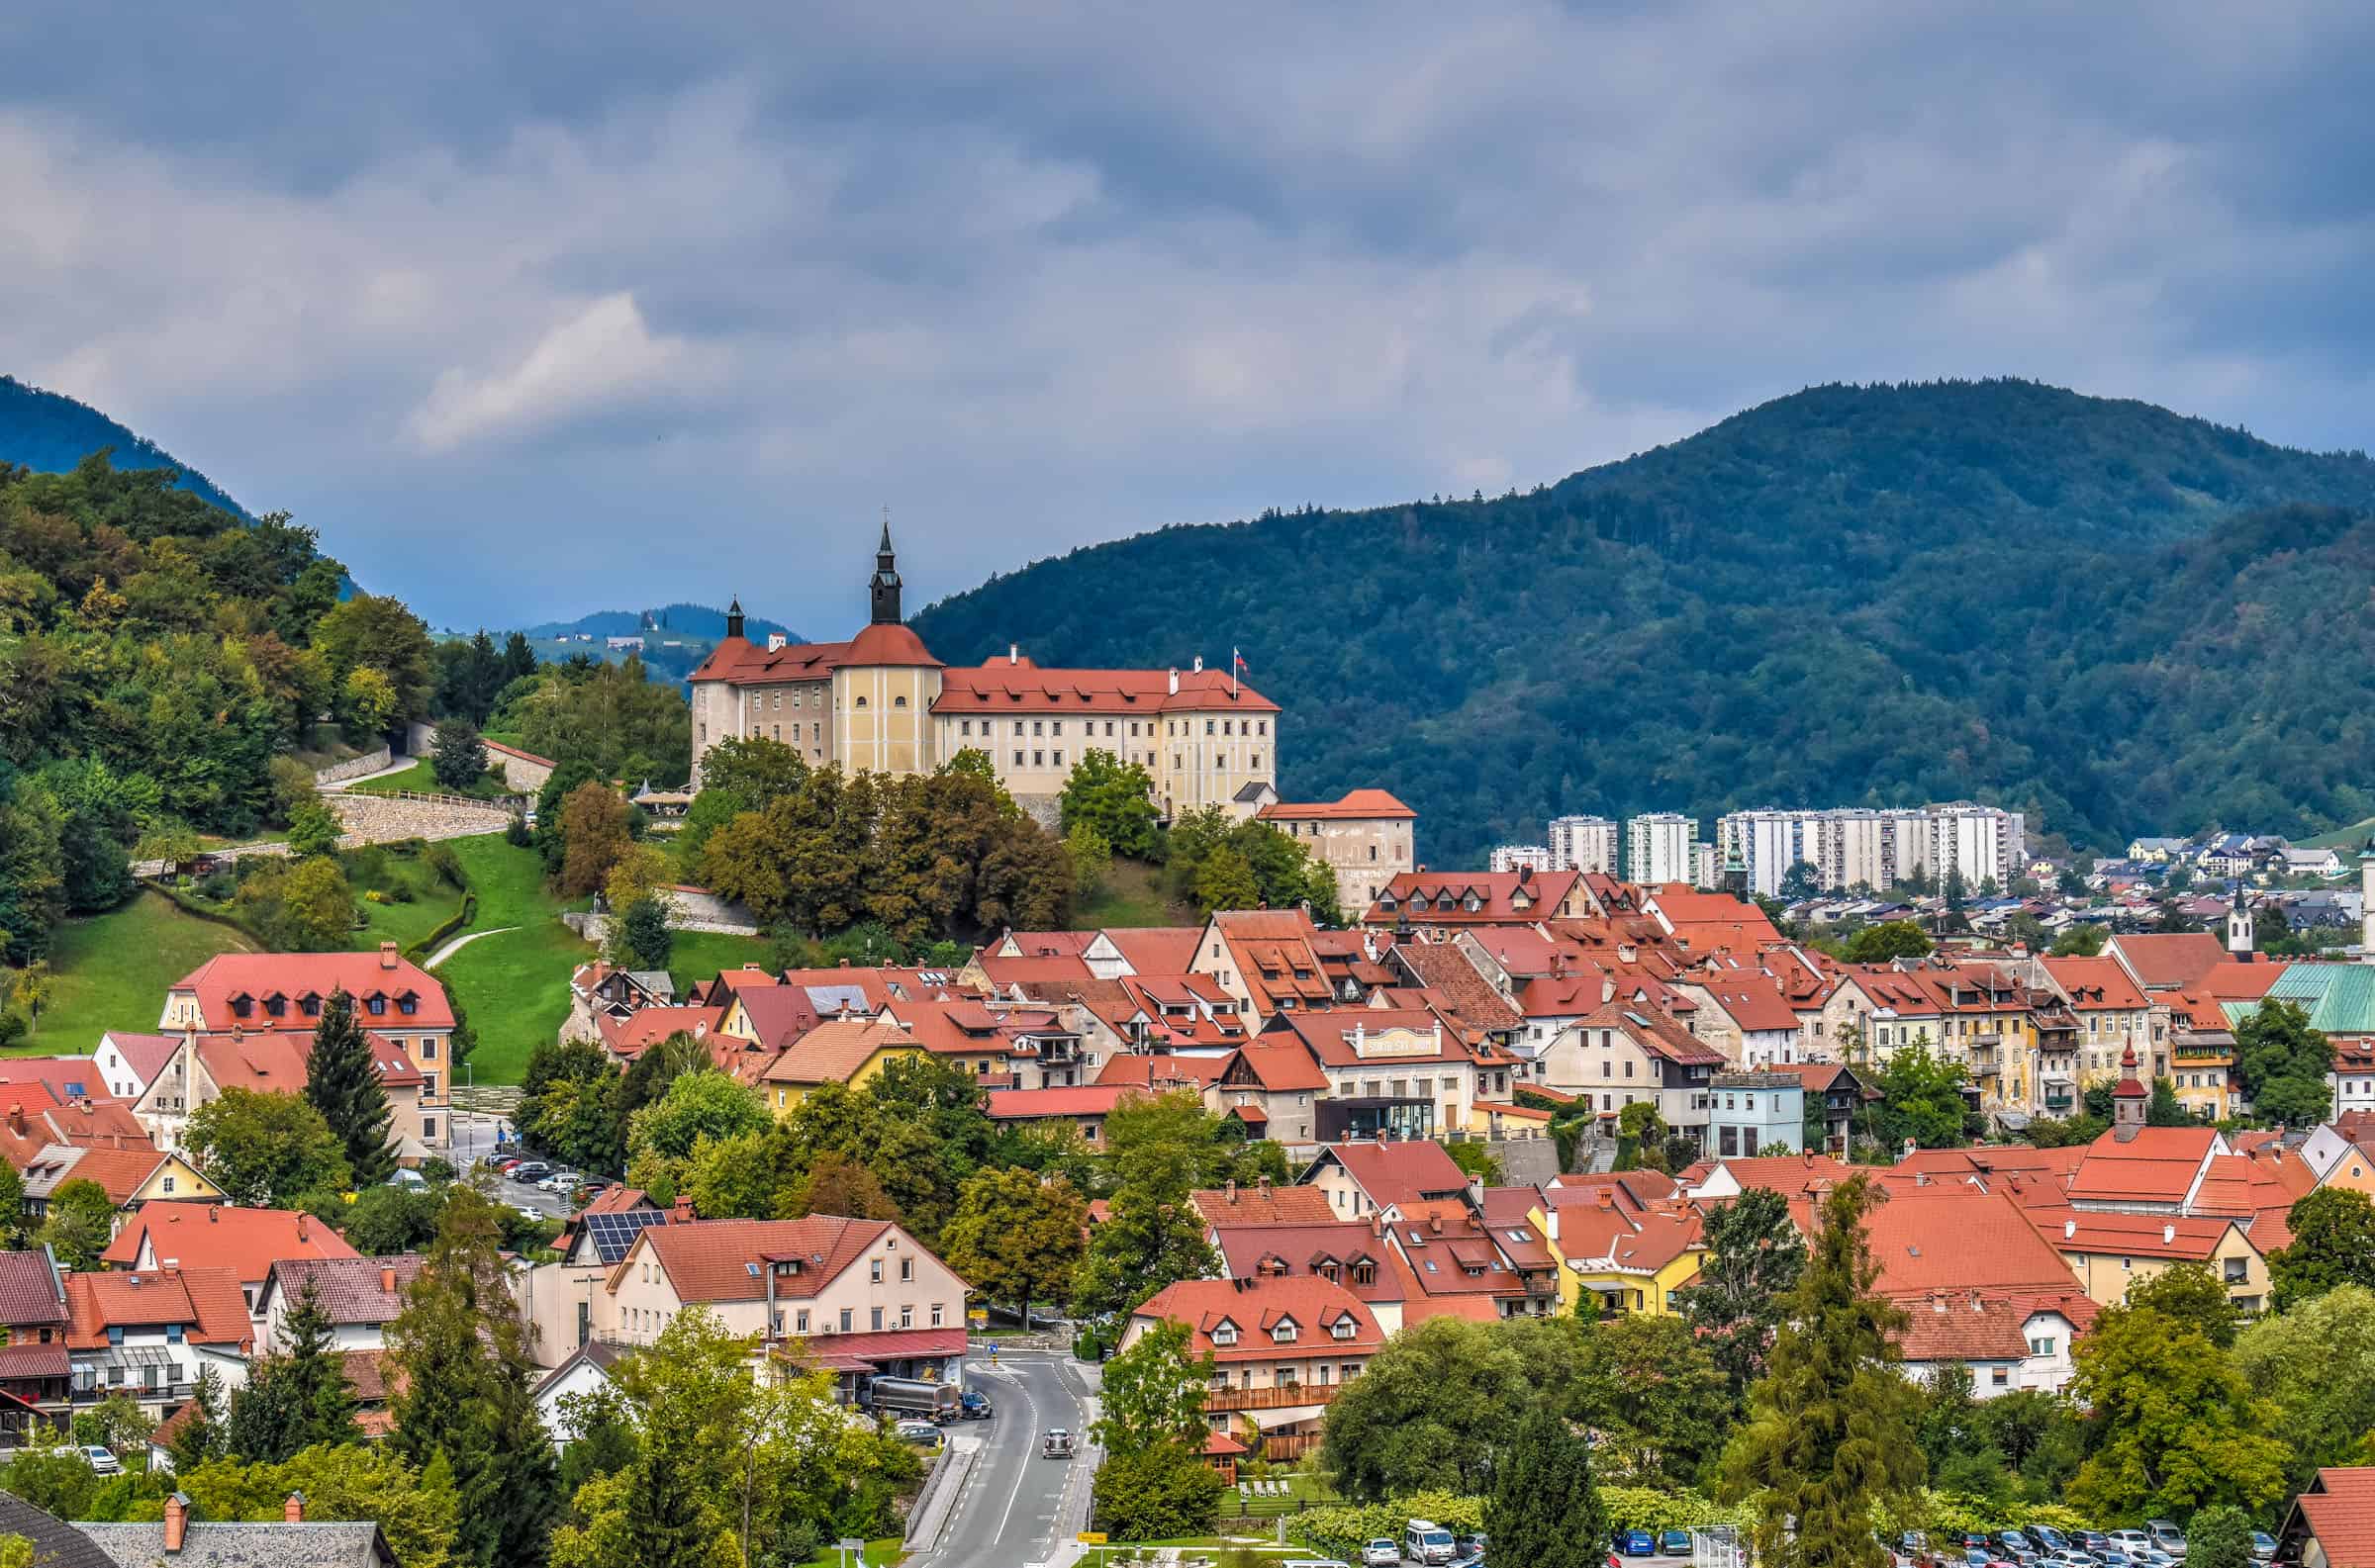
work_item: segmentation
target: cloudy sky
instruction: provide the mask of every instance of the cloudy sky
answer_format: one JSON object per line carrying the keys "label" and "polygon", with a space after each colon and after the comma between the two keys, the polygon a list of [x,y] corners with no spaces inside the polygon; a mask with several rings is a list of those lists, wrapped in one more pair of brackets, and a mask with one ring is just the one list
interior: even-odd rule
{"label": "cloudy sky", "polygon": [[1355,505],[1554,480],[1815,381],[2017,374],[2159,402],[2311,447],[2370,445],[2375,184],[2365,114],[2375,9],[2362,3],[2154,4],[1550,4],[792,5],[152,5],[28,0],[0,9],[0,369],[91,402],[204,469],[250,507],[291,509],[370,586],[402,593],[436,624],[494,624],[732,594],[803,628],[840,636],[859,615],[873,521],[889,506],[912,597],[933,598],[1080,542],[1310,502]]}

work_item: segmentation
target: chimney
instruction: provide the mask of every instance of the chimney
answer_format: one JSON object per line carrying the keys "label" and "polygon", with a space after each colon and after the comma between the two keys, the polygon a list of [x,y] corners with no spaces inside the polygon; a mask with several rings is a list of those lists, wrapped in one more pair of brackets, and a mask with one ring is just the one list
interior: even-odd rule
{"label": "chimney", "polygon": [[160,1260],[160,1271],[167,1273],[177,1272],[180,1266],[178,1257],[167,1257]]}
{"label": "chimney", "polygon": [[1272,1196],[1272,1179],[1265,1174],[1258,1178],[1258,1189],[1262,1197],[1267,1201]]}
{"label": "chimney", "polygon": [[183,1493],[176,1491],[165,1501],[163,1513],[163,1549],[168,1555],[180,1553],[185,1543],[190,1502]]}
{"label": "chimney", "polygon": [[1202,656],[1199,654],[1193,657],[1192,666],[1193,673],[1201,673],[1203,668]]}
{"label": "chimney", "polygon": [[1238,1202],[1237,1183],[1233,1177],[1227,1181],[1225,1190],[1227,1203],[1233,1206]]}
{"label": "chimney", "polygon": [[1018,644],[1009,642],[1008,660],[1010,668],[1018,664]]}
{"label": "chimney", "polygon": [[787,639],[784,634],[771,632],[767,635],[766,647],[769,652],[779,651],[787,645]]}
{"label": "chimney", "polygon": [[2173,1244],[2175,1236],[2175,1229],[2173,1223],[2164,1223],[2163,1234],[2163,1242],[2164,1245]]}
{"label": "chimney", "polygon": [[2074,1239],[2076,1228],[2076,1223],[2074,1219],[2065,1219],[2064,1228],[2064,1236],[2065,1242]]}
{"label": "chimney", "polygon": [[1177,694],[1179,691],[1179,670],[1173,666],[1168,673],[1168,690],[1170,694]]}
{"label": "chimney", "polygon": [[220,1205],[209,1205],[207,1209],[209,1224],[219,1224]]}
{"label": "chimney", "polygon": [[692,1201],[689,1196],[678,1196],[670,1210],[670,1223],[691,1223],[695,1218]]}
{"label": "chimney", "polygon": [[1984,1313],[1984,1307],[1980,1293],[1974,1288],[1969,1295],[1969,1302],[1971,1310],[1975,1313]]}
{"label": "chimney", "polygon": [[1484,1197],[1484,1185],[1481,1174],[1472,1174],[1468,1184],[1471,1205],[1480,1214]]}
{"label": "chimney", "polygon": [[309,1240],[310,1216],[301,1212],[296,1216],[295,1229],[296,1241],[305,1242]]}
{"label": "chimney", "polygon": [[9,1125],[13,1131],[23,1132],[26,1125],[24,1110],[21,1102],[12,1102],[9,1109]]}
{"label": "chimney", "polygon": [[399,946],[391,940],[379,944],[379,968],[384,970],[393,970],[398,967],[399,957]]}
{"label": "chimney", "polygon": [[301,1491],[292,1491],[284,1502],[284,1522],[291,1524],[304,1522],[305,1514],[305,1498]]}
{"label": "chimney", "polygon": [[380,1271],[381,1292],[386,1295],[393,1295],[397,1289],[396,1278],[396,1270],[391,1266],[383,1265]]}

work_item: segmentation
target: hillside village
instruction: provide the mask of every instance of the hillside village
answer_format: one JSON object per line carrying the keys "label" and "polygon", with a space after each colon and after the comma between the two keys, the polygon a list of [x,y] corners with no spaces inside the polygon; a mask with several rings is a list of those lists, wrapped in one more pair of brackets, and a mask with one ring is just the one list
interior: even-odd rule
{"label": "hillside village", "polygon": [[[603,1561],[605,1531],[656,1528],[642,1485],[735,1490],[663,1442],[745,1443],[794,1475],[744,1538],[801,1563],[834,1531],[986,1563],[1094,1529],[1122,1541],[1269,1531],[1348,1560],[1380,1534],[1421,1562],[1480,1553],[1490,1467],[1555,1366],[1603,1445],[1597,1491],[1622,1553],[1704,1555],[1753,1522],[1718,1482],[1759,1412],[1836,1236],[1854,1239],[1836,1285],[1866,1301],[1929,1485],[1906,1489],[1889,1550],[1928,1562],[1966,1525],[2020,1567],[2156,1568],[2196,1519],[2259,1527],[2276,1561],[2313,1563],[2375,1506],[2362,1419],[2311,1420],[2296,1326],[2375,1310],[2375,851],[2354,858],[2240,834],[2136,841],[2119,862],[2030,857],[2022,816],[1966,802],[1888,813],[1739,813],[1702,846],[1689,818],[1566,818],[1478,870],[1430,868],[1426,824],[1381,782],[1323,802],[1282,799],[1275,781],[1278,710],[1237,674],[942,667],[903,625],[887,529],[866,630],[840,645],[727,636],[693,677],[691,781],[674,790],[422,723],[415,751],[468,750],[502,790],[432,807],[586,894],[534,984],[566,987],[566,1007],[499,1102],[455,1081],[484,1032],[438,972],[467,918],[408,944],[216,953],[85,1040],[45,1033],[0,1061],[0,1146],[20,1192],[0,1265],[0,1435],[12,1488],[107,1551],[243,1550],[332,1511],[383,1528],[333,1543],[358,1561],[435,1561],[479,1538],[563,1563]],[[2204,1398],[2250,1461],[2189,1496],[2116,1467],[2114,1354],[2151,1380],[2214,1362]],[[899,834],[1052,846],[1002,893],[892,930]],[[460,1450],[428,1440],[460,1377],[536,1435],[470,1461],[507,1507],[381,1520],[382,1499]],[[1174,924],[998,924],[971,942],[938,934],[997,907],[1056,909],[1131,854],[1196,862],[1169,885],[1200,919]],[[676,947],[790,923],[794,963],[742,957],[685,976]],[[1026,1540],[967,1481],[1011,1473],[1047,1499]],[[222,859],[147,867],[154,895],[192,902]],[[287,1488],[285,1515],[234,1522],[190,1503]],[[766,1392],[754,1415],[683,1402],[703,1377]],[[831,1465],[803,1470],[797,1433],[823,1422],[851,1437]],[[895,963],[819,943],[864,914]],[[1847,869],[1856,837],[1895,856],[1882,890]],[[1673,1409],[1628,1401],[1645,1370],[1694,1390]],[[2375,1360],[2337,1366],[2355,1410],[2375,1411]],[[816,807],[875,791],[865,827]],[[2157,1519],[2155,1544],[2085,1540]],[[1417,1451],[1383,1434],[1419,1421],[1441,1434]]]}

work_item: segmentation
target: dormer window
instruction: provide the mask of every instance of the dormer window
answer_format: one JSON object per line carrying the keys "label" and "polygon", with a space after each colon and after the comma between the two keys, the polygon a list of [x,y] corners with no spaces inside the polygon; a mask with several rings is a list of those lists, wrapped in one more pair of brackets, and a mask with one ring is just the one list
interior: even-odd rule
{"label": "dormer window", "polygon": [[1359,1330],[1356,1321],[1348,1314],[1339,1317],[1331,1328],[1332,1337],[1340,1340],[1352,1339]]}
{"label": "dormer window", "polygon": [[273,993],[264,999],[265,1012],[272,1017],[284,1017],[287,1007],[287,999],[281,993]]}
{"label": "dormer window", "polygon": [[1223,1323],[1212,1330],[1210,1335],[1211,1342],[1217,1346],[1232,1346],[1238,1341],[1238,1331],[1233,1324]]}
{"label": "dormer window", "polygon": [[318,993],[308,992],[299,999],[300,1012],[308,1017],[319,1017],[322,1007],[322,1000]]}
{"label": "dormer window", "polygon": [[1297,1327],[1291,1319],[1284,1319],[1275,1326],[1271,1333],[1275,1343],[1293,1343],[1297,1337]]}
{"label": "dormer window", "polygon": [[398,1009],[400,1013],[410,1016],[418,1012],[418,998],[416,994],[408,991],[398,998]]}
{"label": "dormer window", "polygon": [[1364,1286],[1374,1284],[1377,1276],[1377,1266],[1373,1259],[1362,1258],[1355,1261],[1353,1268],[1353,1279],[1355,1284]]}
{"label": "dormer window", "polygon": [[364,999],[367,1012],[374,1016],[381,1016],[386,1013],[387,999],[384,993],[374,992]]}
{"label": "dormer window", "polygon": [[230,998],[230,1006],[235,1016],[241,1018],[249,1017],[252,1013],[253,999],[242,992]]}

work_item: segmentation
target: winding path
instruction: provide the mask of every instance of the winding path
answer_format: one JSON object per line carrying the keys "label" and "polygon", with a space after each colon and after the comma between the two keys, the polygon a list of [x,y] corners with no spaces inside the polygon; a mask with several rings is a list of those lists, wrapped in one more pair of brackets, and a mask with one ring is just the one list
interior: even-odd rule
{"label": "winding path", "polygon": [[427,960],[423,967],[426,969],[434,969],[449,957],[462,948],[482,938],[521,929],[517,927],[503,927],[465,933],[455,937],[442,946]]}

